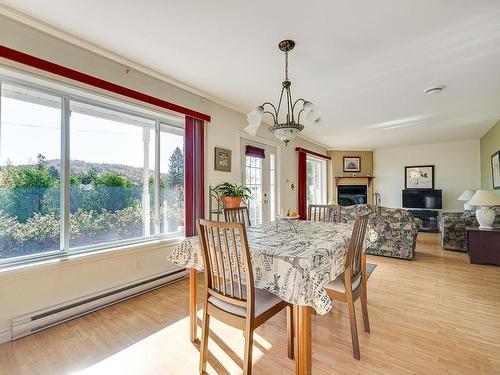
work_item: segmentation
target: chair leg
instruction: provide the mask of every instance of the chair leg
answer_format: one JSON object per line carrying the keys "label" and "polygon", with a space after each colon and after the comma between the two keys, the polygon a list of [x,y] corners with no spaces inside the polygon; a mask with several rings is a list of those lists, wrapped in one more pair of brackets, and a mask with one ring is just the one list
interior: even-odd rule
{"label": "chair leg", "polygon": [[200,361],[199,368],[200,374],[205,374],[208,357],[208,352],[209,330],[209,326],[210,316],[207,312],[207,307],[205,304],[204,308],[202,328],[202,334],[200,348]]}
{"label": "chair leg", "polygon": [[293,360],[294,358],[294,323],[293,310],[292,306],[288,306],[287,309],[287,336],[288,354],[288,358]]}
{"label": "chair leg", "polygon": [[243,375],[251,375],[252,371],[252,362],[253,340],[253,327],[250,326],[252,325],[247,324],[245,336],[244,362],[243,367]]}
{"label": "chair leg", "polygon": [[348,292],[347,297],[347,302],[349,314],[350,321],[351,335],[352,343],[354,358],[358,360],[360,359],[360,354],[358,337],[357,330],[356,319],[355,315],[354,302],[352,298],[352,293],[351,296]]}
{"label": "chair leg", "polygon": [[367,293],[366,286],[363,286],[361,290],[361,294],[360,299],[362,311],[364,327],[364,329],[366,333],[370,333],[370,326],[368,313],[367,306]]}

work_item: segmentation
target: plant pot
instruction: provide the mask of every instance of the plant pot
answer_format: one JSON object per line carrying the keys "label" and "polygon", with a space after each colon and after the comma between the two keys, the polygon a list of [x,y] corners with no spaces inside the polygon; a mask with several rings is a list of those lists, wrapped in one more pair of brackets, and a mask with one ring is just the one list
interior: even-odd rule
{"label": "plant pot", "polygon": [[221,198],[222,204],[224,208],[235,208],[240,207],[242,199],[242,197],[236,197],[224,196],[222,197]]}

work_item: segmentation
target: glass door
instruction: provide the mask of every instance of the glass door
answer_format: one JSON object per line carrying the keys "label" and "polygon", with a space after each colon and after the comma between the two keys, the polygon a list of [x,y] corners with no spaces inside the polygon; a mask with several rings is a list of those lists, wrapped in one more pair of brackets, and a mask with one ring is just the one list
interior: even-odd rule
{"label": "glass door", "polygon": [[[252,193],[252,197],[248,203],[251,225],[266,223],[274,220],[277,206],[276,178],[277,174],[277,167],[276,148],[263,144],[242,139],[241,142],[241,160],[242,182],[245,186],[249,187]],[[253,147],[251,151],[247,146]]]}

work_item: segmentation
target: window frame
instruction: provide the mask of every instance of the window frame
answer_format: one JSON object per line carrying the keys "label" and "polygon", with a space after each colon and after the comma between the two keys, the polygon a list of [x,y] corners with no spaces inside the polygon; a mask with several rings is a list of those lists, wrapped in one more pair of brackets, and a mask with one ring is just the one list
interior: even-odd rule
{"label": "window frame", "polygon": [[[160,139],[161,132],[169,134],[167,130],[162,130],[165,126],[177,128],[184,134],[184,116],[178,116],[158,110],[154,110],[140,104],[83,88],[61,83],[46,77],[34,76],[25,72],[12,71],[0,64],[0,99],[3,84],[7,84],[53,96],[61,99],[61,123],[60,158],[61,162],[60,179],[61,183],[60,196],[60,249],[36,254],[23,255],[18,257],[0,259],[0,270],[48,260],[64,260],[76,255],[89,254],[122,249],[124,246],[151,243],[185,237],[181,231],[167,233],[161,233],[159,226],[160,220],[160,164],[161,160]],[[155,148],[154,157],[154,216],[155,230],[153,234],[147,237],[141,237],[69,248],[70,233],[70,183],[69,179],[70,163],[70,107],[71,101],[79,102],[124,114],[138,117],[154,122],[154,142]],[[2,110],[0,101],[0,116]]]}

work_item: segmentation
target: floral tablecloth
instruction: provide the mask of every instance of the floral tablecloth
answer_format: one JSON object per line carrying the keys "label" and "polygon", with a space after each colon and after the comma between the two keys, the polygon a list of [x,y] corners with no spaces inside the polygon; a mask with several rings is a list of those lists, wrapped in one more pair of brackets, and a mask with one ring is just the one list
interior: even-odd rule
{"label": "floral tablecloth", "polygon": [[[306,221],[300,221],[297,233],[283,225],[277,233],[275,223],[247,227],[247,234],[253,269],[255,287],[270,291],[289,303],[312,306],[318,314],[325,314],[331,309],[333,305],[324,288],[325,284],[334,279],[344,271],[345,256],[352,232],[352,224],[342,224]],[[191,237],[184,240],[168,257],[169,261],[179,266],[203,271],[203,259],[197,237]]]}

